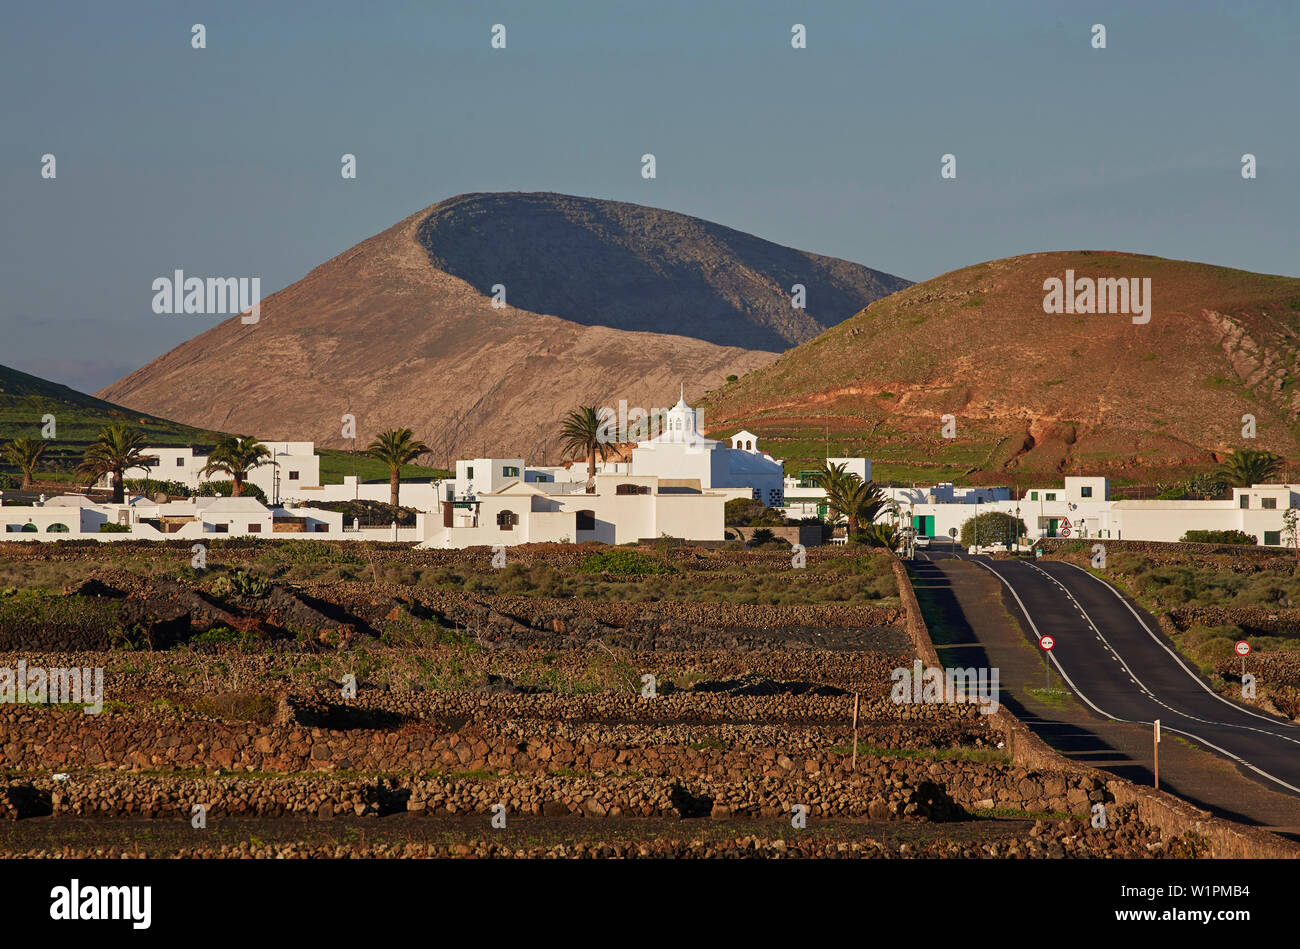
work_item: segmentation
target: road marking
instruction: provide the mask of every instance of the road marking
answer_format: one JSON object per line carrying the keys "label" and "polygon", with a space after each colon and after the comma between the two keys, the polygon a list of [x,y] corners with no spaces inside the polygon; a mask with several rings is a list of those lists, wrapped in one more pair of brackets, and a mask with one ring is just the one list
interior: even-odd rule
{"label": "road marking", "polygon": [[[1194,733],[1180,729],[1162,725],[1169,732],[1186,736],[1216,751],[1246,768],[1295,793],[1300,795],[1300,788],[1293,785],[1252,764],[1239,756],[1213,743]],[[1179,717],[1227,728],[1237,728],[1271,736],[1295,743],[1300,743],[1286,736],[1256,728],[1228,723],[1205,720],[1173,708],[1158,698],[1145,687],[1138,683],[1142,690],[1150,699]],[[1077,687],[1065,672],[1053,651],[1048,657],[1057,668],[1063,678],[1075,693],[1090,707],[1103,716],[1113,721],[1137,724],[1152,725],[1154,722],[1129,720],[1110,714],[1099,707],[1081,690]],[[1019,605],[1035,636],[1041,639],[1041,635],[1027,608],[1017,592],[1007,579],[987,564],[979,560],[972,561],[987,570],[1000,580],[1011,592]],[[1133,674],[1101,635],[1095,623],[1088,617],[1089,623],[1111,653],[1131,675]],[[1058,586],[1073,600],[1072,596],[1064,585],[1030,562],[1027,566],[1033,567]],[[1142,622],[1143,627],[1150,634],[1149,628]],[[1134,676],[1134,682],[1138,681]],[[1088,613],[1084,612],[1086,618]]]}
{"label": "road marking", "polygon": [[1212,690],[1204,681],[1187,667],[1177,653],[1170,649],[1149,627],[1124,596],[1112,585],[1086,570],[1068,561],[1061,561],[1090,577],[1098,582],[1120,600],[1153,640],[1172,657],[1183,670],[1191,678],[1208,694],[1229,707],[1275,726],[1300,727],[1292,723],[1260,714],[1230,701]]}

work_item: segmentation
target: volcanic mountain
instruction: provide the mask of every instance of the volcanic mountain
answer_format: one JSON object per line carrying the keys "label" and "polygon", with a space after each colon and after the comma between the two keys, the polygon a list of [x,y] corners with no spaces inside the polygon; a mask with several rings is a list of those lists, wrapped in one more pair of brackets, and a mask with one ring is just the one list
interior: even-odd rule
{"label": "volcanic mountain", "polygon": [[[984,483],[1024,482],[1080,472],[1142,479],[1206,469],[1234,447],[1267,449],[1295,460],[1300,457],[1300,280],[1108,250],[1033,254],[983,263],[939,276],[881,300],[771,363],[710,394],[703,405],[709,429],[717,434],[747,428],[764,438],[763,448],[792,462],[786,468],[810,467],[824,455],[862,455],[876,459],[877,478],[924,481],[957,477]],[[1046,281],[1064,280],[1069,270],[1075,282],[1089,278],[1150,278],[1150,321],[1136,324],[1131,314],[1045,313]],[[1255,416],[1256,438],[1242,437],[1247,415]],[[943,438],[944,415],[952,415],[955,438]]]}
{"label": "volcanic mountain", "polygon": [[[314,439],[320,445],[344,447],[342,417],[355,415],[358,446],[388,427],[411,427],[440,460],[485,453],[557,460],[559,425],[563,414],[581,404],[616,407],[619,399],[647,409],[673,404],[683,382],[690,397],[773,360],[775,353],[812,338],[872,301],[908,285],[907,281],[845,261],[798,251],[686,215],[625,203],[545,193],[490,193],[456,196],[419,212],[311,271],[305,278],[263,300],[258,324],[229,319],[104,389],[99,396],[197,426],[278,438]],[[790,304],[794,284],[805,287],[806,309]]]}

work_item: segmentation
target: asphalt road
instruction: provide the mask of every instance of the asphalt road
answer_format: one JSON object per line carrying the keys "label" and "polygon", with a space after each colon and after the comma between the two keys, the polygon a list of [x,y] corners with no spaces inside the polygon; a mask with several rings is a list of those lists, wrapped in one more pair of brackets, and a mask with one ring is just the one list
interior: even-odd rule
{"label": "asphalt road", "polygon": [[1165,640],[1155,619],[1109,584],[1080,567],[1061,561],[995,560],[936,545],[931,550],[918,552],[919,558],[957,557],[974,562],[995,575],[1010,592],[1035,640],[1049,634],[1056,642],[1048,657],[1074,694],[1100,716],[1118,721],[1150,724],[1159,718],[1162,732],[1178,734],[1237,763],[1284,790],[1300,796],[1300,725],[1242,706],[1214,693],[1195,668]]}

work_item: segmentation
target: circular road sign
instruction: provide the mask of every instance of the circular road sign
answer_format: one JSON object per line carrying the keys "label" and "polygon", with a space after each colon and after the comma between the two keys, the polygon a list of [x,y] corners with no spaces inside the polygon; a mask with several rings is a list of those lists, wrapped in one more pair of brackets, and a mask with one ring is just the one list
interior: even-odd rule
{"label": "circular road sign", "polygon": [[1235,645],[1235,651],[1237,655],[1244,657],[1250,653],[1251,648],[1248,642],[1244,641],[1238,641]]}
{"label": "circular road sign", "polygon": [[1049,651],[1053,649],[1055,644],[1054,637],[1049,635],[1045,635],[1040,638],[1039,643],[1041,648],[1046,651]]}

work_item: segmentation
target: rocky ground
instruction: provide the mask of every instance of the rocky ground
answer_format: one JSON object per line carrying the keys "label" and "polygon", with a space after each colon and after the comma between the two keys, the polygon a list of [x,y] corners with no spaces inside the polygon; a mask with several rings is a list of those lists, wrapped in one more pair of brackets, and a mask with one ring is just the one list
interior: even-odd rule
{"label": "rocky ground", "polygon": [[[890,699],[891,672],[912,662],[887,565],[827,550],[810,559],[810,572],[787,578],[802,603],[766,586],[790,566],[787,555],[647,552],[671,573],[584,577],[582,549],[525,552],[526,573],[506,590],[471,557],[391,549],[370,561],[376,579],[264,576],[281,597],[351,626],[349,635],[275,634],[271,592],[240,593],[173,571],[174,553],[119,553],[122,563],[105,564],[102,551],[60,551],[64,590],[50,595],[123,603],[147,623],[153,604],[173,604],[171,635],[109,643],[47,632],[47,627],[1,627],[0,668],[103,667],[103,710],[29,703],[0,705],[0,856],[21,856],[1028,857],[1190,856],[1203,848],[1193,836],[1170,838],[1116,804],[1104,778],[1015,767],[1000,746],[1000,736],[973,705],[898,705]],[[357,605],[391,602],[421,620],[397,631]],[[211,567],[224,577],[262,562],[252,546]],[[259,617],[233,636],[211,635],[224,619]],[[396,566],[415,574],[384,581],[377,573]],[[1107,827],[1091,826],[1096,804],[1106,805]],[[844,587],[877,591],[862,601]]]}

